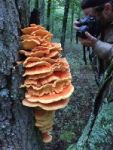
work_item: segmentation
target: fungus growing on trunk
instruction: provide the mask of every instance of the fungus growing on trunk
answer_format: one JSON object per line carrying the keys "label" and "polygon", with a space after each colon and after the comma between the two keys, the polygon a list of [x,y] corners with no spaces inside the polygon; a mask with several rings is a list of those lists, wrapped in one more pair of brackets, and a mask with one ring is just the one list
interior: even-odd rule
{"label": "fungus growing on trunk", "polygon": [[50,134],[53,128],[55,111],[59,109],[64,108],[69,102],[69,98],[72,94],[74,90],[74,88],[71,82],[72,79],[68,62],[65,58],[61,58],[61,54],[60,54],[62,50],[61,44],[57,43],[52,43],[51,40],[53,35],[49,32],[43,27],[33,24],[31,24],[30,27],[25,27],[27,28],[22,29],[23,34],[20,39],[21,39],[22,48],[24,48],[18,53],[25,56],[25,61],[24,59],[22,63],[25,70],[25,71],[23,75],[25,78],[23,85],[21,85],[21,88],[26,88],[25,98],[22,102],[23,106],[31,107],[35,108],[35,117],[36,121],[35,126],[38,127],[42,134],[43,142],[47,143],[52,141],[52,137]]}

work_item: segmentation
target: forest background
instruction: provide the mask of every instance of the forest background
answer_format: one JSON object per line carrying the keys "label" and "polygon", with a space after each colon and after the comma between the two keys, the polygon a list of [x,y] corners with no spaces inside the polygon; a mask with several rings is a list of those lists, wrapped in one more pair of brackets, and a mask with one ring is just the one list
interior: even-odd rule
{"label": "forest background", "polygon": [[[91,150],[113,150],[113,100],[107,101],[108,88],[111,83],[113,78],[112,73],[112,65],[109,71],[109,75],[107,80],[103,81],[103,83],[99,88],[95,81],[95,76],[92,68],[92,64],[93,64],[89,58],[91,58],[91,54],[89,50],[84,51],[82,46],[80,43],[76,44],[76,33],[73,27],[74,20],[75,20],[83,16],[83,14],[80,8],[80,0],[1,0],[0,7],[0,150],[44,150]],[[41,136],[37,128],[34,127],[34,114],[33,110],[22,105],[22,101],[25,95],[24,90],[20,88],[21,84],[23,81],[23,69],[22,65],[17,65],[17,61],[21,59],[19,55],[20,45],[21,28],[23,28],[29,25],[29,22],[32,22],[33,16],[30,20],[30,17],[34,9],[37,15],[35,20],[37,24],[41,24],[54,35],[53,41],[61,43],[64,49],[62,55],[68,60],[70,67],[73,81],[72,81],[75,88],[74,92],[70,99],[69,105],[65,108],[56,112],[56,116],[54,121],[53,136],[53,141],[49,144],[44,144],[42,141]]]}

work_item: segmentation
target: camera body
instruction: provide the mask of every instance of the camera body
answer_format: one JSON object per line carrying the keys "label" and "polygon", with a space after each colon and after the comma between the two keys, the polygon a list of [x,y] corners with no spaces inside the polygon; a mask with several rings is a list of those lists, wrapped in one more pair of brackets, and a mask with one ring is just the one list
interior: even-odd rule
{"label": "camera body", "polygon": [[100,29],[99,22],[97,22],[97,21],[94,17],[88,16],[85,17],[78,20],[79,22],[80,23],[75,26],[79,27],[79,30],[77,30],[76,35],[76,37],[85,38],[86,38],[85,33],[86,31],[90,33],[92,35],[96,37],[100,34]]}

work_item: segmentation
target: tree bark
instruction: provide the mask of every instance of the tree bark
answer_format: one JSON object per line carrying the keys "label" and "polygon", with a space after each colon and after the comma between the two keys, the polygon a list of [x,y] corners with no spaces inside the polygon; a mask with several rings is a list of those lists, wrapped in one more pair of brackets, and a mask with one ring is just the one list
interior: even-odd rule
{"label": "tree bark", "polygon": [[68,14],[69,10],[70,0],[65,0],[65,4],[64,13],[63,22],[62,29],[61,42],[63,49],[64,47],[65,40],[66,30],[67,24]]}
{"label": "tree bark", "polygon": [[55,0],[53,0],[52,3],[52,15],[51,26],[51,30],[54,35],[54,27],[55,17],[54,19],[55,13]]}
{"label": "tree bark", "polygon": [[47,5],[48,3],[47,10],[47,29],[49,32],[50,28],[50,21],[51,9],[51,0],[48,0],[48,1]]}
{"label": "tree bark", "polygon": [[[93,127],[91,129],[92,119],[93,121],[92,116],[90,119],[87,125],[82,134],[82,135],[76,144],[71,145],[68,149],[69,150],[112,150],[113,148],[113,114],[113,102],[109,103],[107,103],[102,106],[101,110],[98,115],[97,119],[96,119]],[[89,131],[91,131],[90,133],[89,135]]]}
{"label": "tree bark", "polygon": [[35,8],[39,9],[39,0],[35,0]]}
{"label": "tree bark", "polygon": [[74,17],[74,10],[75,12],[74,7],[75,9],[74,4],[73,2],[71,9],[71,29],[70,40],[72,44],[73,38],[73,29]]}
{"label": "tree bark", "polygon": [[29,19],[29,10],[28,1],[26,0],[0,0],[0,150],[42,150],[42,145],[40,135],[36,128],[34,126],[34,115],[32,110],[27,108],[23,106],[21,102],[24,97],[24,91],[20,89],[20,85],[22,84],[22,76],[23,70],[22,66],[17,66],[15,61],[19,60],[18,55],[17,56],[19,48],[20,50],[19,44],[20,28],[25,26],[28,25]]}
{"label": "tree bark", "polygon": [[39,5],[40,17],[40,24],[44,26],[45,24],[45,0],[41,0],[39,1]]}

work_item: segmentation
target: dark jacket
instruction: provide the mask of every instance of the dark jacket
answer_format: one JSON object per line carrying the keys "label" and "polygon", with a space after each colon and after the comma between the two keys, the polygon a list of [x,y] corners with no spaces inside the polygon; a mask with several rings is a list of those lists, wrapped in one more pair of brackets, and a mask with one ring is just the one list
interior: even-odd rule
{"label": "dark jacket", "polygon": [[102,41],[98,40],[95,45],[94,48],[95,53],[100,57],[98,58],[100,58],[106,61],[107,59],[107,61],[111,60],[111,59],[113,55],[113,24],[110,24],[108,28],[106,29],[104,37],[104,41]]}
{"label": "dark jacket", "polygon": [[94,51],[96,55],[97,55],[99,59],[98,60],[98,71],[99,77],[102,76],[109,65],[113,56],[113,23],[111,23],[107,28],[104,33],[104,36],[103,41],[99,40],[97,41],[94,47]]}

